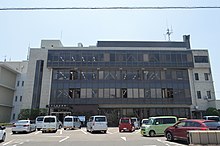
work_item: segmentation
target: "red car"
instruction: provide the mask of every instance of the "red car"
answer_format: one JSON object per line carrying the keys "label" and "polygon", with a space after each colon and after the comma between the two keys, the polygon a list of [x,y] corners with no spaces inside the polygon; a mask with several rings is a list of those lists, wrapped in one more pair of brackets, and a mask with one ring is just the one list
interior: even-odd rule
{"label": "red car", "polygon": [[126,131],[130,131],[131,132],[135,130],[134,124],[132,123],[131,118],[127,117],[123,117],[125,118],[121,118],[119,122],[119,132]]}
{"label": "red car", "polygon": [[183,120],[178,122],[174,125],[167,128],[164,132],[166,137],[168,141],[172,141],[177,139],[180,140],[188,141],[187,132],[187,131],[192,130],[220,130],[220,124],[218,122],[211,120],[205,120],[193,119],[189,119],[187,120]]}

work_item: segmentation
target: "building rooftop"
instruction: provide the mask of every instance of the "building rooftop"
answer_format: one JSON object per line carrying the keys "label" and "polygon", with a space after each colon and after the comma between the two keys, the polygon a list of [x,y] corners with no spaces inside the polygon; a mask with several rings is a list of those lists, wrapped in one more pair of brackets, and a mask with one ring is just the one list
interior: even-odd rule
{"label": "building rooftop", "polygon": [[190,49],[190,39],[189,41],[190,36],[188,35],[184,35],[183,38],[183,42],[169,41],[98,41],[97,43],[97,47],[158,47],[175,48],[185,48]]}

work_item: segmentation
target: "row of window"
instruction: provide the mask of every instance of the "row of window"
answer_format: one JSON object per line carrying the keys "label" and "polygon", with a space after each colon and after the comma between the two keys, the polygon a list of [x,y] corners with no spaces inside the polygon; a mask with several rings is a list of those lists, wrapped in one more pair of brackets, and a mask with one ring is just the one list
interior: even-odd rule
{"label": "row of window", "polygon": [[[205,94],[204,99],[211,99],[211,91],[206,91],[206,96]],[[202,96],[201,91],[197,91],[197,97],[198,99],[202,99]]]}
{"label": "row of window", "polygon": [[[18,96],[15,96],[15,102],[19,101],[18,100]],[[20,96],[19,100],[21,103],[22,99],[22,96]]]}
{"label": "row of window", "polygon": [[63,69],[61,70],[54,70],[53,73],[53,80],[188,80],[188,74],[187,70],[168,70],[170,69],[162,70],[119,70],[93,70],[95,69],[87,70],[73,70]]}
{"label": "row of window", "polygon": [[[205,80],[209,80],[209,77],[210,73],[204,73],[204,78]],[[199,75],[200,74],[196,73],[193,75],[195,76],[195,80],[199,80]]]}
{"label": "row of window", "polygon": [[[20,81],[17,81],[17,87],[20,86]],[[24,85],[24,81],[22,81],[21,84],[22,88]]]}
{"label": "row of window", "polygon": [[176,98],[174,97],[180,98],[189,97],[190,95],[189,90],[187,89],[183,89],[163,88],[157,88],[145,89],[139,88],[141,89],[135,88],[101,88],[97,89],[91,88],[70,88],[68,89],[60,89],[54,90],[53,96],[56,98],[71,98],[69,99],[76,98]]}
{"label": "row of window", "polygon": [[192,56],[191,52],[181,51],[154,51],[126,50],[104,50],[106,51],[100,50],[96,50],[90,51],[92,50],[84,50],[78,51],[80,50],[74,51],[54,51],[52,50],[48,52],[48,62],[99,62],[154,62],[171,63],[178,62],[176,63],[181,63],[192,62]]}

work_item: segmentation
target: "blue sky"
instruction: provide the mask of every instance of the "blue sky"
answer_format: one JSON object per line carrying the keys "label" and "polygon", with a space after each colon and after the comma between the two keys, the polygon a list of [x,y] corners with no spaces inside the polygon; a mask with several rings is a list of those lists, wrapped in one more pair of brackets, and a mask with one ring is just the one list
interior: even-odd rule
{"label": "blue sky", "polygon": [[[0,33],[1,37],[0,42],[0,61],[4,60],[5,56],[7,56],[7,60],[18,61],[25,60],[28,52],[28,46],[39,48],[41,39],[61,39],[64,46],[76,46],[80,41],[84,46],[95,45],[98,40],[135,40],[148,41],[165,40],[164,33],[165,35],[167,27],[173,27],[173,33],[171,36],[171,41],[182,41],[182,36],[188,33],[191,37],[191,49],[208,49],[211,61],[213,78],[215,87],[216,97],[220,100],[220,69],[218,64],[220,61],[220,43],[218,43],[220,36],[220,9],[194,9],[190,10],[174,9],[170,10],[54,10],[48,11],[44,10],[40,11],[0,11]],[[202,0],[186,0],[182,1],[170,0],[135,0],[82,0],[78,1],[72,0],[0,0],[0,8],[11,7],[99,7],[122,6],[220,6],[220,0],[214,0],[204,1]]]}

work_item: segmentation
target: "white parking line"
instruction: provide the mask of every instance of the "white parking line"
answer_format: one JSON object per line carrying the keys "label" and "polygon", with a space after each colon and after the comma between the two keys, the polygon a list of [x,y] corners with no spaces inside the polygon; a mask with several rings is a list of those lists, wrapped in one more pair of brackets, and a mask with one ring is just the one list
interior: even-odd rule
{"label": "white parking line", "polygon": [[60,130],[60,134],[62,134],[62,132],[64,131]]}
{"label": "white parking line", "polygon": [[125,142],[127,140],[126,137],[121,137]]}
{"label": "white parking line", "polygon": [[80,131],[87,135],[88,133],[82,129]]}
{"label": "white parking line", "polygon": [[14,139],[8,142],[3,144],[3,146],[7,145],[14,141],[16,139]]}
{"label": "white parking line", "polygon": [[114,134],[108,131],[106,132],[109,134]]}
{"label": "white parking line", "polygon": [[166,143],[167,142],[160,140],[162,139],[157,139],[157,141],[162,143],[166,145],[166,146],[170,146],[170,145]]}
{"label": "white parking line", "polygon": [[42,131],[37,131],[37,132],[33,134],[36,135],[40,133]]}
{"label": "white parking line", "polygon": [[136,134],[140,133],[140,130],[139,130],[134,133]]}
{"label": "white parking line", "polygon": [[62,142],[68,139],[69,138],[71,137],[68,136],[63,139],[58,142]]}

